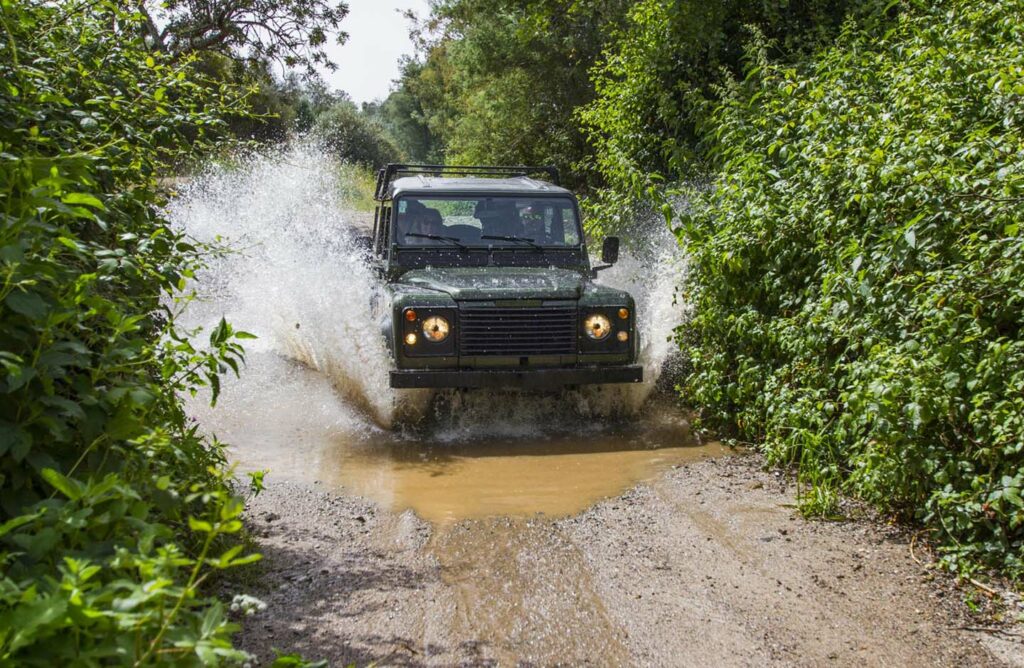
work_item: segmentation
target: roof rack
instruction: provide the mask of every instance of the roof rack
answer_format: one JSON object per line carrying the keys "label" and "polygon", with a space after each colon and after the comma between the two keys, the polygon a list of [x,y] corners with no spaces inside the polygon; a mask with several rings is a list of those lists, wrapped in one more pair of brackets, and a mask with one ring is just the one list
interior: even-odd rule
{"label": "roof rack", "polygon": [[545,174],[555,185],[559,185],[559,174],[557,168],[552,166],[455,166],[424,164],[406,164],[390,163],[378,171],[374,198],[378,201],[383,201],[388,198],[389,186],[395,178],[414,175],[435,176],[468,176],[491,177],[527,177],[531,175]]}

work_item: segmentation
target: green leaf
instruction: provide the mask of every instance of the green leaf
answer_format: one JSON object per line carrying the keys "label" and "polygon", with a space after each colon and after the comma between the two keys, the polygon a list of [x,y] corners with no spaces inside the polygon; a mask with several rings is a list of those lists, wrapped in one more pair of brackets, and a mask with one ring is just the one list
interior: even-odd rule
{"label": "green leaf", "polygon": [[227,568],[235,557],[241,552],[244,546],[240,544],[230,548],[219,557],[217,561],[217,567],[222,568]]}
{"label": "green leaf", "polygon": [[213,527],[209,522],[192,517],[189,517],[188,522],[189,526],[192,531],[204,533],[209,533],[213,531]]}
{"label": "green leaf", "polygon": [[271,665],[271,668],[325,668],[328,664],[327,660],[312,661],[308,661],[303,658],[301,654],[296,653],[282,654],[277,649],[273,649],[276,655],[274,660]]}
{"label": "green leaf", "polygon": [[32,438],[30,434],[17,425],[12,423],[0,420],[0,456],[10,452],[17,462],[24,458],[32,444]]}
{"label": "green leaf", "polygon": [[236,567],[253,563],[259,561],[263,558],[261,553],[253,553],[233,560],[227,565],[231,567]]}
{"label": "green leaf", "polygon": [[46,302],[39,294],[32,292],[15,291],[8,295],[5,301],[6,305],[14,311],[31,319],[36,320],[42,320],[48,312],[49,308]]}
{"label": "green leaf", "polygon": [[82,490],[80,483],[66,477],[57,471],[51,468],[44,468],[40,473],[41,477],[52,486],[71,500],[77,500],[81,498]]}
{"label": "green leaf", "polygon": [[54,527],[46,526],[33,533],[20,533],[13,536],[10,540],[23,549],[33,559],[39,560],[48,556],[61,543],[61,535]]}
{"label": "green leaf", "polygon": [[107,210],[102,201],[93,195],[79,192],[80,193],[68,193],[61,198],[62,202],[72,205],[83,205],[92,207],[101,210]]}
{"label": "green leaf", "polygon": [[9,627],[15,630],[5,650],[9,655],[39,639],[36,634],[42,629],[64,616],[67,609],[67,602],[57,594],[38,599],[30,603],[18,606],[13,610],[17,622]]}
{"label": "green leaf", "polygon": [[66,237],[62,236],[57,239],[57,242],[73,251],[78,252],[83,250],[81,246],[73,239]]}
{"label": "green leaf", "polygon": [[14,530],[22,526],[33,522],[44,514],[45,510],[40,511],[32,514],[22,515],[14,518],[0,525],[0,537],[2,537]]}
{"label": "green leaf", "polygon": [[216,602],[208,608],[203,616],[202,623],[200,630],[200,637],[205,639],[211,637],[217,627],[225,622],[223,606],[220,602]]}

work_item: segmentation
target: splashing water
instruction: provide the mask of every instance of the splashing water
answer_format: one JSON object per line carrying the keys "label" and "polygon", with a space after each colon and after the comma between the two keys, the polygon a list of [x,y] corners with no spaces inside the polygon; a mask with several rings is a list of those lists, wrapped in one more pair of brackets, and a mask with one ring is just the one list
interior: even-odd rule
{"label": "splashing water", "polygon": [[367,430],[366,417],[383,428],[427,414],[438,441],[461,440],[486,434],[520,438],[546,432],[547,426],[564,425],[567,413],[578,418],[572,429],[594,428],[593,416],[633,415],[648,399],[674,347],[668,338],[682,318],[682,308],[672,296],[682,270],[675,240],[663,224],[650,226],[638,255],[627,257],[601,275],[602,282],[630,291],[637,303],[645,381],[638,385],[593,386],[542,397],[520,392],[441,392],[432,404],[430,391],[392,390],[388,385],[389,355],[369,306],[374,277],[353,243],[356,235],[366,233],[371,214],[357,212],[345,203],[341,166],[324,152],[308,145],[296,145],[249,157],[234,165],[211,167],[183,188],[168,208],[169,219],[199,241],[223,243],[233,251],[215,259],[195,281],[199,299],[189,307],[183,325],[211,326],[223,315],[237,328],[255,333],[260,339],[247,347],[249,360],[243,381],[251,392],[285,392],[289,368],[280,359],[291,359],[324,375],[344,405],[330,407],[322,396],[322,418],[348,433]]}
{"label": "splashing water", "polygon": [[638,362],[644,367],[644,380],[641,384],[600,386],[589,389],[588,398],[602,413],[617,412],[633,414],[640,410],[653,392],[664,374],[673,370],[679,352],[673,340],[674,329],[687,317],[686,305],[676,293],[676,288],[684,278],[686,265],[675,238],[659,215],[653,214],[644,218],[630,233],[634,242],[630,248],[611,269],[602,272],[600,281],[628,292],[635,298],[641,344]]}
{"label": "splashing water", "polygon": [[373,277],[352,242],[366,219],[344,205],[338,165],[326,155],[306,145],[250,157],[231,167],[212,167],[189,184],[168,209],[170,219],[201,242],[220,242],[235,251],[215,260],[196,280],[200,301],[188,310],[186,324],[205,325],[223,315],[237,327],[259,335],[261,348],[299,362],[326,375],[344,400],[382,425],[390,425],[403,403],[415,398],[415,392],[400,395],[387,386],[388,353],[370,312],[369,301]]}

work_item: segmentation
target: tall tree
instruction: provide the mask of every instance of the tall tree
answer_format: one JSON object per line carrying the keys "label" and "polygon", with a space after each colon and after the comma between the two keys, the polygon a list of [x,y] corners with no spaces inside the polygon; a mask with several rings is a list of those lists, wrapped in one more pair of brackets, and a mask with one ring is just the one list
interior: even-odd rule
{"label": "tall tree", "polygon": [[344,43],[348,36],[338,28],[349,11],[344,1],[318,0],[168,0],[159,4],[153,0],[140,0],[138,8],[145,18],[145,37],[151,47],[173,55],[212,52],[258,61],[277,62],[290,68],[299,67],[312,74],[318,66],[333,70],[337,66],[327,57],[325,46],[333,33],[338,44]]}
{"label": "tall tree", "polygon": [[421,111],[420,116],[450,162],[554,163],[568,173],[568,181],[581,186],[583,181],[572,173],[588,160],[587,142],[575,119],[575,109],[593,99],[593,88],[587,74],[627,11],[627,0],[578,0],[568,4],[551,0],[441,0],[433,5],[432,15],[418,26],[419,59],[413,67],[406,68],[398,92],[414,96]]}
{"label": "tall tree", "polygon": [[363,105],[363,112],[382,126],[400,152],[409,160],[417,162],[441,162],[444,157],[439,136],[431,128],[428,122],[424,101],[415,93],[414,85],[425,66],[416,60],[406,59],[402,66],[401,84],[382,102],[368,103]]}
{"label": "tall tree", "polygon": [[625,27],[616,34],[614,42],[592,74],[598,97],[579,114],[595,151],[595,164],[603,179],[619,193],[639,194],[651,183],[651,173],[671,179],[694,172],[702,156],[699,127],[728,78],[740,75],[748,44],[760,40],[773,60],[786,61],[810,51],[836,35],[851,6],[869,4],[855,0],[770,0],[754,3],[737,0],[722,0],[711,3],[695,0],[642,0],[630,9]]}

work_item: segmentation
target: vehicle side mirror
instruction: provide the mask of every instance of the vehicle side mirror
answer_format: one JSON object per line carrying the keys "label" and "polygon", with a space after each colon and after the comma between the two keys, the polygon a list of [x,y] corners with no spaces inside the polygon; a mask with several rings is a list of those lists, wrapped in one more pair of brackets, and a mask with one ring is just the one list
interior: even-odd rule
{"label": "vehicle side mirror", "polygon": [[355,245],[357,249],[368,254],[371,254],[373,249],[373,237],[365,235],[360,235],[355,238]]}
{"label": "vehicle side mirror", "polygon": [[614,264],[618,259],[620,239],[615,236],[609,236],[604,239],[602,251],[602,262],[609,264]]}

